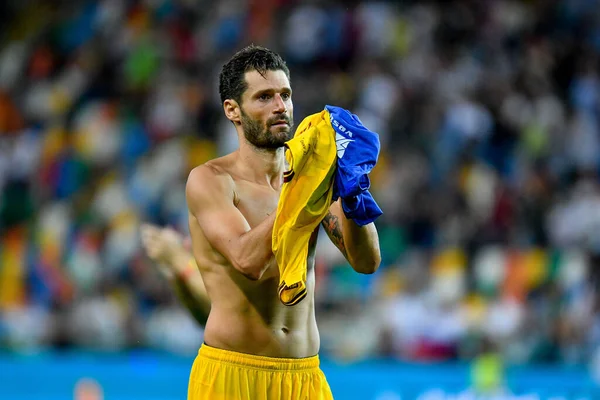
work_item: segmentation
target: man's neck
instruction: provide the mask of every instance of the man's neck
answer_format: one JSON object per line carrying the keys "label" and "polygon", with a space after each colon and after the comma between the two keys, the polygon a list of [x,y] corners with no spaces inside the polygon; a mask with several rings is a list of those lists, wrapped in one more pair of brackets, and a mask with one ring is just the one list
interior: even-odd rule
{"label": "man's neck", "polygon": [[280,189],[282,182],[282,177],[285,166],[284,148],[272,149],[260,149],[245,143],[239,147],[239,165],[242,172],[247,179],[257,183],[267,185],[275,189]]}

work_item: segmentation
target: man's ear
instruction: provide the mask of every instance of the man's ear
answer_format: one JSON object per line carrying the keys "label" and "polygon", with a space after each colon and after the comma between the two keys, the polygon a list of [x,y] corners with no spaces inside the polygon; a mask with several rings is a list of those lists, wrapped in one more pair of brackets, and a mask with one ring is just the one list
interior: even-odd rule
{"label": "man's ear", "polygon": [[238,102],[232,99],[226,99],[223,104],[224,112],[227,118],[231,121],[235,123],[241,123],[241,110]]}

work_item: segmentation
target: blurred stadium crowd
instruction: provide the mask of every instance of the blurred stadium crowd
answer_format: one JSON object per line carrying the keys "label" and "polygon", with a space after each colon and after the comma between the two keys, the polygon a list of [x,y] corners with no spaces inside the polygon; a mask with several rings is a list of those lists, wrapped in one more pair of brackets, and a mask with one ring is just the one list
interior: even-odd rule
{"label": "blurred stadium crowd", "polygon": [[201,342],[201,330],[180,307],[168,287],[140,250],[139,223],[147,221],[188,231],[184,184],[192,166],[235,149],[238,140],[219,103],[216,78],[223,62],[244,45],[255,42],[281,52],[291,68],[296,122],[332,103],[353,110],[370,129],[381,133],[381,160],[372,174],[372,192],[386,214],[378,221],[383,257],[382,269],[371,277],[354,274],[328,240],[320,240],[318,254],[317,303],[324,355],[350,360],[381,354],[405,360],[471,359],[482,352],[496,351],[508,362],[586,363],[594,360],[600,339],[600,312],[596,272],[600,251],[600,79],[600,5],[596,0],[469,0],[435,1],[153,0],[45,1],[26,0],[0,2],[0,347],[30,352],[44,346],[116,349],[147,346],[192,354]]}

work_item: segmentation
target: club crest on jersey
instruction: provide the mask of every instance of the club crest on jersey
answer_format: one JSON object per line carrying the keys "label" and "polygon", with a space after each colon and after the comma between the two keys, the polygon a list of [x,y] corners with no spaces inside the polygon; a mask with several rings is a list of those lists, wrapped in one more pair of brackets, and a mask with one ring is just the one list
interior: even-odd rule
{"label": "club crest on jersey", "polygon": [[343,158],[346,149],[349,144],[355,140],[345,138],[345,137],[338,133],[336,133],[336,141],[337,157],[339,158]]}
{"label": "club crest on jersey", "polygon": [[[349,137],[353,137],[353,133],[331,116],[330,115],[330,119],[333,127],[337,130],[336,135],[336,140],[337,158],[343,158],[346,149],[349,144],[355,140],[347,138]],[[348,137],[343,136],[347,135]]]}

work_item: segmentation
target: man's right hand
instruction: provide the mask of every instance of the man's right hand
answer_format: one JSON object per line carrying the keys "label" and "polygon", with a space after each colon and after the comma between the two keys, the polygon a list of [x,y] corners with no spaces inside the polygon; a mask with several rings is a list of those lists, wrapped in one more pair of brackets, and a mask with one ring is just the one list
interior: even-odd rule
{"label": "man's right hand", "polygon": [[190,240],[171,228],[164,228],[149,224],[142,224],[141,229],[141,238],[142,246],[146,254],[157,266],[160,272],[172,285],[178,298],[200,324],[204,327],[210,308],[210,301],[200,273],[192,257]]}
{"label": "man's right hand", "polygon": [[184,257],[186,260],[190,260],[191,255],[184,245],[184,239],[182,235],[172,228],[163,228],[150,224],[143,224],[141,228],[141,242],[145,252],[149,258],[160,266],[161,272],[169,277],[181,273],[180,269],[187,264],[178,262],[178,258]]}

